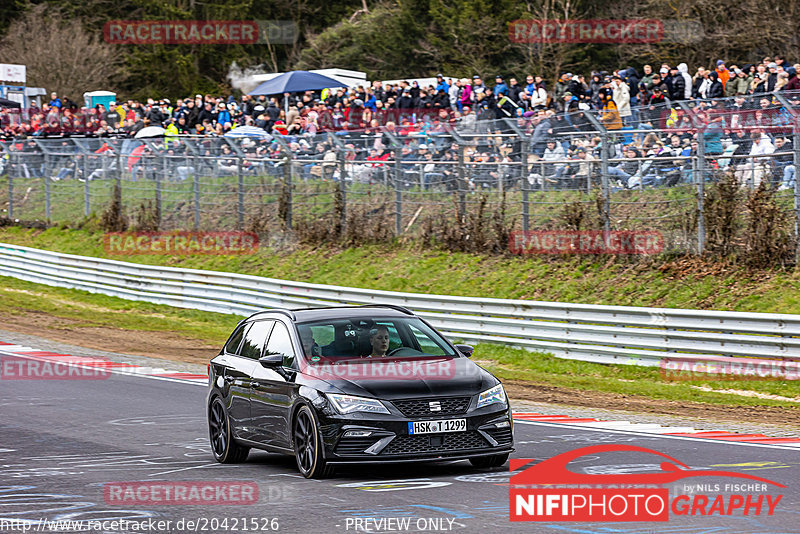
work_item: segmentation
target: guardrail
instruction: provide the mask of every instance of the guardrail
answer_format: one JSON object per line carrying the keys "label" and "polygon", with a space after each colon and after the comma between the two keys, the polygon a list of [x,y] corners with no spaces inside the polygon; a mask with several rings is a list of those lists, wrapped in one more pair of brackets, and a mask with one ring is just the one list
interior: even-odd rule
{"label": "guardrail", "polygon": [[407,293],[304,283],[231,273],[156,266],[74,255],[0,243],[0,275],[53,286],[72,288],[128,299],[215,312],[244,315],[272,307],[298,308],[350,304],[395,304],[409,307],[451,338],[472,342],[489,342],[551,353],[557,357],[603,363],[618,363],[655,366],[665,358],[690,360],[714,356],[800,360],[800,315],[751,313],[595,305]]}

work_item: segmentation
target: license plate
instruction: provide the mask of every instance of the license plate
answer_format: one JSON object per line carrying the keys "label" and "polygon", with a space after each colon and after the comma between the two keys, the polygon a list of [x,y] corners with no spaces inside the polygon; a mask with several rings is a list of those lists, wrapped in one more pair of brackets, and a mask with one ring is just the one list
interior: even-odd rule
{"label": "license plate", "polygon": [[466,431],[466,419],[450,419],[446,420],[420,421],[408,423],[408,434],[426,434],[452,432],[461,432]]}

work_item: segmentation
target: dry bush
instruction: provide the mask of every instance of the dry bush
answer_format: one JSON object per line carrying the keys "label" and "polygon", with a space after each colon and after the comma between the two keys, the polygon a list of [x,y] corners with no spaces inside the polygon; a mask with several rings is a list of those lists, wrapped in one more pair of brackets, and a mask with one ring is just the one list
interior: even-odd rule
{"label": "dry bush", "polygon": [[112,199],[108,206],[101,215],[100,224],[101,228],[106,232],[123,232],[127,230],[129,223],[122,204],[121,191],[120,183],[115,183],[112,195]]}
{"label": "dry bush", "polygon": [[747,212],[746,219],[746,228],[744,255],[744,263],[751,267],[760,268],[784,266],[793,259],[793,252],[794,240],[791,235],[792,229],[792,223],[778,204],[775,195],[775,189],[764,179],[759,187],[752,191],[745,202]]}
{"label": "dry bush", "polygon": [[134,212],[132,216],[131,228],[135,231],[144,232],[155,232],[159,231],[161,224],[161,215],[158,206],[151,200],[147,200],[141,202]]}
{"label": "dry bush", "polygon": [[460,252],[473,252],[503,254],[508,251],[509,238],[514,225],[514,220],[508,218],[506,211],[506,199],[504,194],[499,208],[491,212],[487,211],[488,198],[484,195],[479,196],[476,206],[472,209],[467,208],[466,212],[462,215],[457,199],[454,199],[456,217],[441,217],[427,216],[422,223],[421,244],[442,248],[446,250]]}
{"label": "dry bush", "polygon": [[739,219],[744,196],[739,184],[733,173],[725,173],[717,183],[705,189],[704,212],[706,227],[706,236],[707,250],[711,253],[724,257],[734,253],[736,246],[735,240],[738,228],[742,225]]}

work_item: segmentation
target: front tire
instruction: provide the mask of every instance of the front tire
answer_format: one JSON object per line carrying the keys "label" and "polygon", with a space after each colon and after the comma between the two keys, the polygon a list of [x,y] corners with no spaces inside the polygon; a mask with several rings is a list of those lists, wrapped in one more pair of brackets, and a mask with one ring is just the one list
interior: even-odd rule
{"label": "front tire", "polygon": [[241,463],[245,461],[249,454],[250,449],[239,444],[234,440],[231,434],[231,427],[227,412],[223,403],[219,397],[216,397],[209,407],[208,419],[209,425],[209,433],[212,452],[216,461],[225,464]]}
{"label": "front tire", "polygon": [[315,414],[308,406],[302,405],[296,414],[293,423],[293,446],[298,469],[305,478],[323,478],[332,474],[332,468],[323,457],[323,444],[319,432]]}
{"label": "front tire", "polygon": [[496,455],[485,456],[470,458],[469,461],[474,467],[481,468],[490,468],[499,467],[505,464],[509,457],[509,453]]}

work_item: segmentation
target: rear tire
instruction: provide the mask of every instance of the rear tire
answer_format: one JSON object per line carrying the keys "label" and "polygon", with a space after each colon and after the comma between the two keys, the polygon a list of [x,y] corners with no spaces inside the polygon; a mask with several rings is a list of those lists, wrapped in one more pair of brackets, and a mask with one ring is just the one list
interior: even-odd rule
{"label": "rear tire", "polygon": [[499,467],[505,464],[509,457],[509,453],[496,455],[486,456],[470,458],[469,461],[474,467],[481,468],[488,468]]}
{"label": "rear tire", "polygon": [[295,415],[292,427],[292,442],[298,469],[305,478],[324,478],[332,474],[333,470],[323,457],[323,443],[319,431],[316,416],[312,409],[306,405],[302,405]]}
{"label": "rear tire", "polygon": [[210,406],[208,415],[209,431],[212,452],[216,461],[225,464],[229,464],[242,463],[247,459],[250,449],[241,445],[234,440],[231,434],[231,428],[229,418],[223,402],[219,397],[215,397]]}

